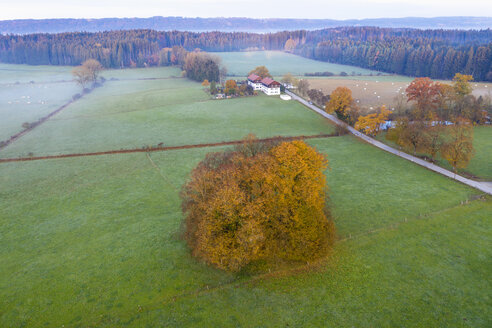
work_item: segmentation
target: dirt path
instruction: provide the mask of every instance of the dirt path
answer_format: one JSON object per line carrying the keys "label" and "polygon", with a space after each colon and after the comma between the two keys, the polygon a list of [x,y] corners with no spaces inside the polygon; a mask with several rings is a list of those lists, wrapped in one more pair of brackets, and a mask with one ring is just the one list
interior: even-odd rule
{"label": "dirt path", "polygon": [[355,136],[370,144],[388,152],[412,162],[457,181],[486,193],[492,195],[492,188],[488,183],[478,182],[461,176],[454,173],[434,164],[427,162],[426,161],[398,150],[369,137],[349,126],[334,116],[327,113],[325,111],[310,103],[290,91],[285,91],[295,99],[310,109],[314,111],[338,125],[345,125],[351,133]]}
{"label": "dirt path", "polygon": [[[0,159],[0,163],[17,162],[41,160],[56,159],[76,157],[97,156],[103,155],[137,153],[145,153],[163,151],[177,150],[199,148],[214,147],[236,145],[244,143],[244,140],[233,140],[235,141],[230,141],[215,143],[198,144],[177,146],[167,146],[148,148],[140,148],[120,150],[113,150],[98,152],[65,154],[59,155],[52,155],[35,157],[11,158]],[[337,137],[333,134],[319,134],[319,135],[283,137],[276,137],[259,139],[257,140],[266,142],[271,141],[283,141],[302,140],[318,138],[322,138]]]}

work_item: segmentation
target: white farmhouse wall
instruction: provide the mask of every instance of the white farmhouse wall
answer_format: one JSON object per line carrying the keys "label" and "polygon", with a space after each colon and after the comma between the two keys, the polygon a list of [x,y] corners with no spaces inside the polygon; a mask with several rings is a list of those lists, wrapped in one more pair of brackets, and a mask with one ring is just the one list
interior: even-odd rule
{"label": "white farmhouse wall", "polygon": [[253,89],[254,90],[262,90],[262,84],[260,83],[255,83],[248,80],[248,85],[250,85]]}
{"label": "white farmhouse wall", "polygon": [[280,88],[269,88],[263,85],[262,88],[262,90],[265,94],[270,95],[280,95]]}

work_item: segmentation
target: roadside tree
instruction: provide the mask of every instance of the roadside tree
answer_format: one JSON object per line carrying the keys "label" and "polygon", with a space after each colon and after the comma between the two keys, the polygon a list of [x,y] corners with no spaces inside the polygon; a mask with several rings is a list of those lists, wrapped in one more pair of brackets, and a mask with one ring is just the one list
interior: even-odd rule
{"label": "roadside tree", "polygon": [[442,148],[441,154],[449,163],[453,167],[455,174],[459,168],[466,168],[474,154],[473,141],[473,126],[468,120],[458,119],[456,123],[449,127],[446,135],[446,139]]}
{"label": "roadside tree", "polygon": [[330,94],[330,100],[326,103],[325,107],[325,111],[329,113],[336,113],[339,118],[344,121],[350,125],[354,125],[358,118],[359,114],[359,110],[352,97],[352,93],[350,89],[346,87],[338,87]]}
{"label": "roadside tree", "polygon": [[374,113],[364,116],[360,116],[357,121],[354,127],[359,131],[371,136],[376,136],[380,131],[381,124],[385,123],[388,117],[391,112],[383,105],[380,109],[379,113]]}

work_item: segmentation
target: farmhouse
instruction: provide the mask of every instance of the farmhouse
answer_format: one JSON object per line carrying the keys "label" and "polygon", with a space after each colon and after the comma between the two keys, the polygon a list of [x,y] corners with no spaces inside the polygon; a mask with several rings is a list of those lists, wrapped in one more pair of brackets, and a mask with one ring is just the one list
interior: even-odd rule
{"label": "farmhouse", "polygon": [[260,78],[257,74],[252,74],[248,76],[248,85],[250,85],[253,89],[254,90],[262,90],[261,76]]}
{"label": "farmhouse", "polygon": [[265,94],[270,95],[280,95],[280,83],[270,78],[265,78],[261,81],[262,87],[261,85],[261,89]]}
{"label": "farmhouse", "polygon": [[266,78],[262,79],[258,75],[254,74],[252,74],[248,76],[247,81],[248,85],[250,85],[253,89],[254,90],[258,91],[259,90],[263,91],[265,94],[270,95],[280,95],[280,83],[270,78]]}

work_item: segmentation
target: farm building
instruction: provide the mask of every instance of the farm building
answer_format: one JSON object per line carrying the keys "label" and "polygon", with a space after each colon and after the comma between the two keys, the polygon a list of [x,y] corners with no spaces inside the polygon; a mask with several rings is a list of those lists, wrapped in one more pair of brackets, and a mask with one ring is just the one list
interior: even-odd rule
{"label": "farm building", "polygon": [[280,83],[270,78],[265,78],[263,79],[255,74],[252,74],[248,76],[247,82],[253,89],[254,90],[260,90],[264,92],[265,94],[270,95],[280,95]]}
{"label": "farm building", "polygon": [[261,82],[262,86],[262,90],[265,94],[270,95],[280,95],[280,83],[270,78],[264,78]]}
{"label": "farm building", "polygon": [[255,74],[252,74],[248,76],[248,85],[252,86],[253,90],[262,90],[262,88],[261,77],[260,77]]}

